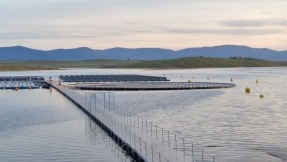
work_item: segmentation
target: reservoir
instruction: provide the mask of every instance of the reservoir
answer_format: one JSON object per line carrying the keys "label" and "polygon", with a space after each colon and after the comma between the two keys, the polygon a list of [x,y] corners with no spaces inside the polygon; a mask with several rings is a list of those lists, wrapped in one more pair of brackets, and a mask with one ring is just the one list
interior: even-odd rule
{"label": "reservoir", "polygon": [[131,161],[130,157],[126,157],[124,152],[117,146],[109,136],[105,133],[79,109],[55,90],[38,89],[34,90],[21,90],[17,91],[9,90],[2,90],[0,94],[0,161],[7,162],[27,161],[32,162],[50,162],[48,161],[61,162],[65,161],[74,162],[90,162],[99,161],[103,162],[122,161]]}
{"label": "reservoir", "polygon": [[[134,115],[143,117],[148,120],[183,137],[208,151],[223,162],[244,162],[248,161],[255,162],[281,162],[287,159],[287,142],[286,138],[287,130],[287,102],[286,98],[287,76],[287,67],[279,68],[240,68],[206,69],[164,70],[108,69],[72,69],[53,71],[9,72],[2,72],[0,75],[6,76],[13,75],[30,75],[52,77],[63,75],[131,74],[165,76],[172,81],[186,82],[190,80],[196,82],[223,82],[236,84],[236,88],[224,89],[198,90],[162,91],[127,91],[116,92],[116,106],[123,111],[122,115]],[[24,158],[28,161],[39,161],[42,157],[44,161],[69,161],[74,160],[79,161],[124,161],[129,160],[120,149],[116,149],[100,129],[95,125],[75,106],[55,91],[39,89],[40,90],[26,90],[20,91],[2,90],[0,94],[1,101],[0,106],[1,123],[0,128],[0,161],[19,161]],[[251,93],[247,95],[244,91],[246,87],[250,87]],[[265,98],[259,98],[262,93]]]}

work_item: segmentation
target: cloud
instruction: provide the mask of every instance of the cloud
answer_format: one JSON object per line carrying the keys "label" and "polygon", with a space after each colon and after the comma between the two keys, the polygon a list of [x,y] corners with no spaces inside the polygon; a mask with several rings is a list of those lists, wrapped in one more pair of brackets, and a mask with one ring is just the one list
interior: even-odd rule
{"label": "cloud", "polygon": [[225,21],[224,20],[223,25],[230,27],[260,27],[266,25],[266,23],[260,20],[228,20],[230,21]]}
{"label": "cloud", "polygon": [[236,29],[165,29],[166,32],[168,32],[176,34],[202,34],[221,35],[227,35],[244,36],[249,36],[264,35],[277,34],[281,33],[285,33],[285,31],[284,30],[276,29],[243,29],[240,28]]}
{"label": "cloud", "polygon": [[[50,40],[57,39],[93,39],[98,36],[97,34],[93,33],[74,33],[74,34],[57,31],[38,31],[36,32],[25,31],[21,32],[10,32],[0,33],[0,39],[3,40],[37,40],[46,39]],[[112,34],[118,34],[116,33],[109,33]]]}
{"label": "cloud", "polygon": [[128,25],[141,25],[143,23],[138,22],[126,21],[121,24]]}
{"label": "cloud", "polygon": [[230,20],[224,21],[221,23],[225,26],[230,27],[255,27],[272,26],[287,26],[287,19],[266,19],[258,20],[254,20],[248,19],[250,20],[245,19],[247,20]]}
{"label": "cloud", "polygon": [[42,30],[34,31],[27,30],[23,31],[16,31],[18,32],[12,31],[0,32],[0,40],[30,40],[51,39],[49,40],[58,39],[93,39],[110,38],[121,37],[130,36],[134,34],[139,34],[137,33],[144,34],[155,33],[156,35],[156,32],[151,30],[131,29],[120,29],[116,31],[114,30],[103,30],[95,31],[91,30],[83,31],[76,31],[72,30],[68,31],[64,30],[51,30],[40,31]]}
{"label": "cloud", "polygon": [[77,31],[79,32],[61,30],[49,31],[50,30],[44,31],[24,31],[12,32],[14,31],[6,32],[0,32],[0,40],[15,40],[13,41],[21,40],[52,40],[59,39],[57,40],[74,39],[78,39],[85,40],[92,39],[103,40],[111,38],[115,39],[122,37],[124,39],[133,35],[137,38],[137,34],[152,35],[152,36],[169,34],[190,35],[223,35],[246,36],[254,36],[265,35],[280,34],[284,34],[285,32],[284,30],[276,29],[244,29],[240,28],[234,29],[207,29],[195,28],[191,29],[181,28],[162,28],[158,27],[157,29],[148,30],[134,29],[123,29],[116,31],[112,30],[108,31]]}

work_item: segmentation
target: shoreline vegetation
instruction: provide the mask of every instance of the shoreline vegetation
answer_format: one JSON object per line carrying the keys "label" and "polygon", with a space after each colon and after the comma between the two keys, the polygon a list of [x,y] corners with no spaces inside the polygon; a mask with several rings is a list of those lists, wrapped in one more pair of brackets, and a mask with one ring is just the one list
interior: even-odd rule
{"label": "shoreline vegetation", "polygon": [[221,68],[244,67],[276,67],[287,66],[287,61],[270,61],[257,59],[247,58],[221,58],[199,57],[188,57],[186,58],[162,60],[145,61],[141,60],[95,60],[73,61],[0,61],[0,71],[14,71],[37,70],[57,70],[63,68],[123,68],[146,69],[181,69],[204,68]]}
{"label": "shoreline vegetation", "polygon": [[1,61],[0,62],[0,71],[29,71],[44,70],[58,70],[58,68],[51,68],[39,66],[35,66],[31,65],[27,66],[17,65],[9,64],[7,65],[3,65]]}

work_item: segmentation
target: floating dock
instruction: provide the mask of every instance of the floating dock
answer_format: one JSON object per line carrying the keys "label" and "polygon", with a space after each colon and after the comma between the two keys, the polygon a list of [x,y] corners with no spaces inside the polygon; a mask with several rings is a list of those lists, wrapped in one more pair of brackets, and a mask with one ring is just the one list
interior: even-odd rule
{"label": "floating dock", "polygon": [[125,150],[127,155],[131,156],[136,162],[221,162],[213,156],[209,155],[204,149],[198,147],[191,142],[189,142],[184,138],[179,137],[175,134],[141,117],[132,115],[130,114],[126,116],[120,115],[122,110],[117,108],[115,105],[115,95],[111,92],[99,92],[93,93],[87,92],[83,94],[70,88],[70,86],[64,85],[59,85],[58,81],[47,80],[47,84],[49,84],[81,109],[105,131],[106,131],[111,138],[113,138],[116,143]]}
{"label": "floating dock", "polygon": [[42,82],[46,81],[44,79],[44,77],[40,76],[0,76],[0,81],[5,81],[3,82],[7,81],[11,81],[9,82],[16,81],[29,81],[38,82]]}
{"label": "floating dock", "polygon": [[11,89],[15,90],[22,89],[36,89],[40,88],[40,87],[45,85],[45,82],[44,77],[40,76],[0,76],[0,89]]}
{"label": "floating dock", "polygon": [[8,82],[6,81],[1,81],[0,84],[0,89],[14,89],[12,90],[19,89],[37,89],[41,87],[41,84],[39,83],[34,82],[30,81],[11,81],[13,82],[9,81]]}
{"label": "floating dock", "polygon": [[[58,85],[57,82],[49,81],[45,82],[54,88],[72,102],[76,105],[93,120],[105,131],[106,131],[111,138],[113,138],[116,143],[124,150],[125,150],[128,155],[132,157],[135,161],[140,162],[148,162],[148,160],[142,156],[142,154],[136,149],[127,141],[123,138],[114,130],[113,130],[109,124],[111,124],[111,121],[107,122],[107,118],[106,118],[108,115],[107,111],[101,112],[95,114],[91,111],[91,107],[89,108],[88,108],[86,100],[86,96],[87,95],[83,96],[64,86]],[[103,109],[107,109],[105,104],[105,108]],[[104,119],[104,115],[105,117],[106,119]]]}
{"label": "floating dock", "polygon": [[130,91],[149,90],[182,90],[203,89],[209,89],[226,88],[230,88],[235,87],[235,84],[227,83],[219,83],[199,82],[188,83],[182,82],[114,82],[112,83],[103,83],[83,84],[77,84],[75,87],[79,89],[86,90],[106,90],[111,91],[109,90],[116,91]]}

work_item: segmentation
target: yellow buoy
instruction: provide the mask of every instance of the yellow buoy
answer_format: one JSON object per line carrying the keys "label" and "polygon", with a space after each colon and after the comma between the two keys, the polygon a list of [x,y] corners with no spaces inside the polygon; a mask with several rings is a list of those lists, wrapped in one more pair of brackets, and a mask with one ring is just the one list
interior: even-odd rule
{"label": "yellow buoy", "polygon": [[245,91],[246,93],[250,93],[251,91],[252,90],[248,87],[246,87]]}
{"label": "yellow buoy", "polygon": [[264,98],[264,95],[262,94],[261,93],[259,97],[261,98]]}
{"label": "yellow buoy", "polygon": [[191,80],[188,80],[188,83],[191,83]]}
{"label": "yellow buoy", "polygon": [[231,78],[231,82],[233,82],[233,78]]}
{"label": "yellow buoy", "polygon": [[207,77],[207,80],[209,80],[209,77]]}
{"label": "yellow buoy", "polygon": [[260,83],[259,82],[258,78],[256,81],[256,84]]}
{"label": "yellow buoy", "polygon": [[195,78],[193,75],[193,80]]}

